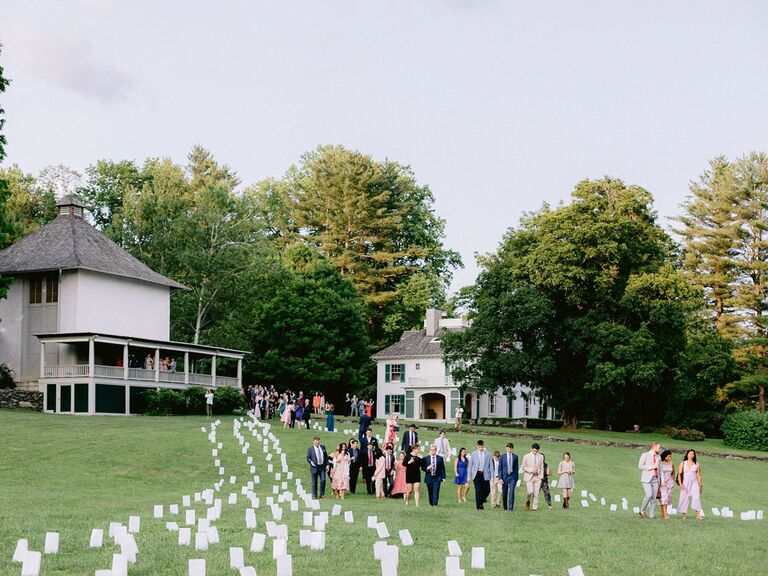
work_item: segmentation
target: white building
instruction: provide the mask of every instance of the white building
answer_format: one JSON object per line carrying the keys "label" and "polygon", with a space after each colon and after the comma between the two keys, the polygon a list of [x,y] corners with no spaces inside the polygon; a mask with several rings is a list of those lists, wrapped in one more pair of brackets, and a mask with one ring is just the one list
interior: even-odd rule
{"label": "white building", "polygon": [[[0,275],[14,277],[5,300],[0,300],[0,362],[5,363],[14,371],[17,388],[43,392],[45,411],[71,413],[132,413],[141,410],[143,390],[156,387],[183,388],[189,385],[214,386],[240,386],[243,352],[169,341],[170,291],[186,287],[152,270],[91,226],[84,218],[84,204],[74,196],[66,196],[58,202],[58,217],[0,253]],[[161,358],[171,358],[176,370],[161,370]],[[152,359],[153,369],[144,369],[146,356]]]}
{"label": "white building", "polygon": [[500,391],[495,394],[480,394],[472,389],[466,390],[463,396],[459,386],[452,381],[449,366],[444,362],[440,339],[446,331],[461,330],[469,326],[465,319],[442,318],[444,312],[430,308],[426,313],[423,330],[405,331],[398,342],[376,353],[372,357],[377,365],[377,418],[385,418],[388,414],[397,413],[410,420],[427,420],[452,421],[458,404],[463,406],[465,418],[554,418],[554,409],[545,406],[532,394],[527,386],[516,385],[513,395],[507,396]]}

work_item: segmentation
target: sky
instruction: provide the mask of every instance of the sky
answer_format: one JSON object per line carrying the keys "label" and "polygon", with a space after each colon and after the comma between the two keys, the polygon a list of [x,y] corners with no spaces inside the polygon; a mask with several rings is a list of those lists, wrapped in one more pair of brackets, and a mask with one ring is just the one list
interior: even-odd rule
{"label": "sky", "polygon": [[12,83],[0,102],[5,109],[8,164],[36,174],[48,165],[63,164],[81,172],[96,161],[166,157],[183,164],[192,146],[200,144],[236,171],[245,185],[282,174],[317,145],[334,144],[411,166],[419,183],[432,188],[437,214],[447,221],[445,245],[460,252],[466,267],[455,274],[452,290],[471,284],[478,273],[474,255],[495,251],[506,230],[516,225],[523,213],[567,201],[577,181],[609,175],[652,191],[661,224],[670,228],[690,185],[716,156],[738,157],[754,150],[768,151],[768,1],[628,1],[310,0],[149,1],[139,0],[1,0],[0,5],[0,61]]}

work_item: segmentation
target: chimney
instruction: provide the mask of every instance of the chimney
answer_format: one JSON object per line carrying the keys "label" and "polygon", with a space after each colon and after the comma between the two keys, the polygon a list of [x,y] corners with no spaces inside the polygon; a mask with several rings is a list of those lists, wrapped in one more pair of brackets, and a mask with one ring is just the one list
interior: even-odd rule
{"label": "chimney", "polygon": [[442,317],[443,312],[438,309],[431,308],[426,310],[426,314],[425,321],[424,325],[426,330],[426,336],[434,337],[436,335],[440,325],[440,320]]}

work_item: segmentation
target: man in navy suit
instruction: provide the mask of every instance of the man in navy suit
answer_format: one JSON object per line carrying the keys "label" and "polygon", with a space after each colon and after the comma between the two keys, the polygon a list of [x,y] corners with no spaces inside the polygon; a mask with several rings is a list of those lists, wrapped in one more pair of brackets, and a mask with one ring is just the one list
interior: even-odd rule
{"label": "man in navy suit", "polygon": [[513,453],[514,446],[511,442],[506,444],[506,453],[500,457],[500,462],[499,475],[503,483],[502,492],[502,508],[506,510],[512,511],[514,506],[515,494],[515,490],[518,479],[518,456]]}
{"label": "man in navy suit", "polygon": [[425,482],[427,487],[429,502],[430,506],[437,506],[439,499],[439,493],[442,482],[444,482],[446,477],[445,470],[444,461],[442,457],[438,455],[434,444],[430,446],[430,451],[429,455],[423,458],[421,464],[422,468],[425,472]]}
{"label": "man in navy suit", "polygon": [[485,449],[483,440],[477,440],[477,449],[470,455],[469,478],[473,480],[475,491],[476,508],[480,510],[484,509],[484,503],[490,492],[490,482],[492,474],[491,462],[492,458],[491,454]]}
{"label": "man in navy suit", "polygon": [[412,446],[418,443],[418,433],[416,432],[416,428],[414,424],[409,425],[409,431],[404,434],[402,440],[401,449],[406,455],[410,454]]}
{"label": "man in navy suit", "polygon": [[308,448],[306,458],[309,464],[310,468],[312,487],[312,498],[318,498],[317,484],[319,478],[320,488],[319,498],[324,498],[324,494],[326,481],[326,471],[328,464],[328,455],[325,446],[320,444],[320,438],[316,436],[313,439],[313,444]]}

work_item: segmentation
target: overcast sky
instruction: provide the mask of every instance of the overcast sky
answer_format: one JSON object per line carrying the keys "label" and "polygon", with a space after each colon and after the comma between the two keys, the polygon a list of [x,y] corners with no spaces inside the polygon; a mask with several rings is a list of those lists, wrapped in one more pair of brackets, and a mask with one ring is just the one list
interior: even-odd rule
{"label": "overcast sky", "polygon": [[1,0],[0,37],[5,75],[14,81],[1,100],[6,111],[7,165],[15,163],[32,173],[52,164],[63,164],[80,171],[100,158],[142,160],[159,155],[183,164],[192,145],[202,144],[235,170],[246,185],[267,177],[278,177],[305,152],[321,144],[336,144],[413,166],[417,179],[434,190],[437,213],[447,221],[447,246],[461,252],[466,268],[456,274],[453,289],[472,283],[477,273],[473,254],[494,251],[507,227],[514,226],[523,212],[567,200],[578,180],[610,175],[651,190],[663,225],[678,212],[689,185],[717,154],[733,158],[753,150],[768,150],[768,1],[605,1],[334,0],[210,1],[66,0],[52,1]]}

